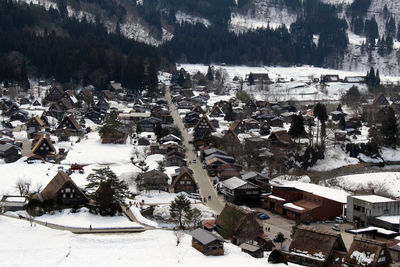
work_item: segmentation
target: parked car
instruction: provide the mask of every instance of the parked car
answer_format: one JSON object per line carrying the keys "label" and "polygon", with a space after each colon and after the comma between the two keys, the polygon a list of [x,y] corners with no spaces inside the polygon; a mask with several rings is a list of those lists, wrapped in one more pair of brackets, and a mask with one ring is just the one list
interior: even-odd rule
{"label": "parked car", "polygon": [[332,229],[336,231],[340,231],[340,227],[339,224],[334,224],[332,227]]}
{"label": "parked car", "polygon": [[344,223],[345,221],[345,219],[339,216],[335,218],[335,222],[338,223]]}
{"label": "parked car", "polygon": [[271,218],[267,215],[263,213],[261,213],[258,217],[262,220],[267,220]]}

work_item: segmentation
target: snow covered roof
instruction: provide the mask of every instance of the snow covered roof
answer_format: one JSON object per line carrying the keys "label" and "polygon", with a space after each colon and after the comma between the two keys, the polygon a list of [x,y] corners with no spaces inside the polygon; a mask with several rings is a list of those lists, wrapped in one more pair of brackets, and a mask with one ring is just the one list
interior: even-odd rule
{"label": "snow covered roof", "polygon": [[269,198],[281,201],[287,201],[284,199],[273,195],[269,195],[268,198]]}
{"label": "snow covered roof", "polygon": [[387,222],[391,224],[400,224],[400,216],[380,216],[376,218],[376,219]]}
{"label": "snow covered roof", "polygon": [[376,231],[381,234],[387,235],[391,235],[396,234],[398,233],[396,232],[382,228],[378,227],[371,226],[366,228],[356,229],[348,230],[349,232],[354,233],[356,234],[365,232]]}
{"label": "snow covered roof", "polygon": [[396,201],[385,197],[384,197],[376,195],[362,195],[360,196],[352,196],[353,198],[361,200],[372,203],[378,203],[391,202]]}
{"label": "snow covered roof", "polygon": [[247,184],[247,182],[235,176],[233,177],[228,179],[222,182],[223,186],[231,190],[233,190],[246,184]]}
{"label": "snow covered roof", "polygon": [[302,210],[300,211],[304,210],[304,208],[297,206],[292,203],[285,203],[283,206],[283,207],[288,208],[296,209],[297,210]]}
{"label": "snow covered roof", "polygon": [[345,204],[347,203],[347,198],[350,194],[342,190],[334,189],[314,184],[308,183],[304,183],[296,181],[283,181],[284,183],[283,185],[279,185],[279,186],[286,187],[291,187],[307,192],[312,193],[315,195],[338,202]]}
{"label": "snow covered roof", "polygon": [[199,228],[189,233],[193,238],[197,240],[204,245],[206,245],[216,240],[223,242],[225,241],[220,237],[208,231],[201,228]]}

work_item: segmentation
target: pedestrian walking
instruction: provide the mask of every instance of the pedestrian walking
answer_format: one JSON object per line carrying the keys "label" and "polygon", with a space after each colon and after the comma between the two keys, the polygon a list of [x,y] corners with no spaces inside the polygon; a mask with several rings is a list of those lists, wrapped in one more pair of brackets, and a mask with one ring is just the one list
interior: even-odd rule
{"label": "pedestrian walking", "polygon": [[91,232],[92,228],[91,224],[90,223],[89,229]]}

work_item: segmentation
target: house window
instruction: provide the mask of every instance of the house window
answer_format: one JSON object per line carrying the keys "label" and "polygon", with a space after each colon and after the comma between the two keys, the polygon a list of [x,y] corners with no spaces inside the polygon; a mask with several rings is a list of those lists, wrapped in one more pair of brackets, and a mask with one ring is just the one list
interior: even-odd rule
{"label": "house window", "polygon": [[190,185],[191,183],[191,181],[188,181],[185,183]]}
{"label": "house window", "polygon": [[66,198],[66,194],[64,192],[63,196],[64,200]]}
{"label": "house window", "polygon": [[68,194],[69,192],[70,194],[71,190],[70,188],[66,188],[65,190]]}
{"label": "house window", "polygon": [[70,195],[71,200],[72,199],[74,194],[72,192]]}
{"label": "house window", "polygon": [[185,183],[185,181],[180,181],[180,184],[184,185]]}

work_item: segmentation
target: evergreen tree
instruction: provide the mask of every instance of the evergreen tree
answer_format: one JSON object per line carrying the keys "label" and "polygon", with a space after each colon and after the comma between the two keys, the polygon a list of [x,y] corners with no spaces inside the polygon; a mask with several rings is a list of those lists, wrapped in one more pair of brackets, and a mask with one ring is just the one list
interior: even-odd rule
{"label": "evergreen tree", "polygon": [[340,119],[339,124],[339,129],[344,130],[346,129],[346,125],[345,118],[343,115]]}
{"label": "evergreen tree", "polygon": [[149,64],[147,78],[148,91],[149,95],[154,96],[158,94],[159,93],[157,89],[158,89],[158,76],[157,65],[155,61],[156,60],[151,60]]}
{"label": "evergreen tree", "polygon": [[254,85],[255,83],[254,76],[252,72],[251,72],[248,77],[248,81],[250,86]]}
{"label": "evergreen tree", "polygon": [[389,20],[386,22],[385,33],[387,37],[392,37],[392,38],[396,36],[396,24],[395,20],[392,15]]}
{"label": "evergreen tree", "polygon": [[88,183],[85,188],[87,189],[97,208],[101,215],[114,215],[117,210],[119,210],[119,204],[124,202],[125,198],[129,196],[129,189],[127,183],[121,180],[119,180],[115,173],[108,167],[100,169],[93,169],[94,173],[89,174],[87,178]]}
{"label": "evergreen tree", "polygon": [[394,43],[393,38],[392,36],[388,36],[386,39],[386,48],[387,54],[389,54],[393,51],[393,47]]}
{"label": "evergreen tree", "polygon": [[398,127],[397,122],[394,111],[391,107],[387,107],[382,110],[382,111],[384,115],[383,117],[382,124],[380,131],[383,140],[383,144],[387,146],[391,146],[395,147],[398,141]]}
{"label": "evergreen tree", "polygon": [[[322,141],[325,136],[324,129],[325,131],[325,123],[328,119],[327,111],[326,110],[326,106],[320,103],[317,103],[313,111],[313,116],[318,119],[317,132],[317,144],[318,146],[319,133],[321,136],[321,144],[322,142]],[[321,130],[320,127],[320,122],[322,125]]]}
{"label": "evergreen tree", "polygon": [[212,67],[210,66],[208,66],[208,70],[206,76],[209,81],[213,81],[214,79],[214,72]]}
{"label": "evergreen tree", "polygon": [[176,222],[179,227],[179,229],[185,229],[187,219],[188,219],[187,215],[190,214],[191,209],[191,205],[190,200],[187,199],[184,194],[180,194],[171,202],[170,209],[170,214],[172,219]]}
{"label": "evergreen tree", "polygon": [[300,143],[300,138],[305,132],[303,116],[300,114],[296,115],[293,115],[292,118],[291,127],[290,125],[289,133],[292,137],[293,138],[297,138],[299,139],[298,142]]}

